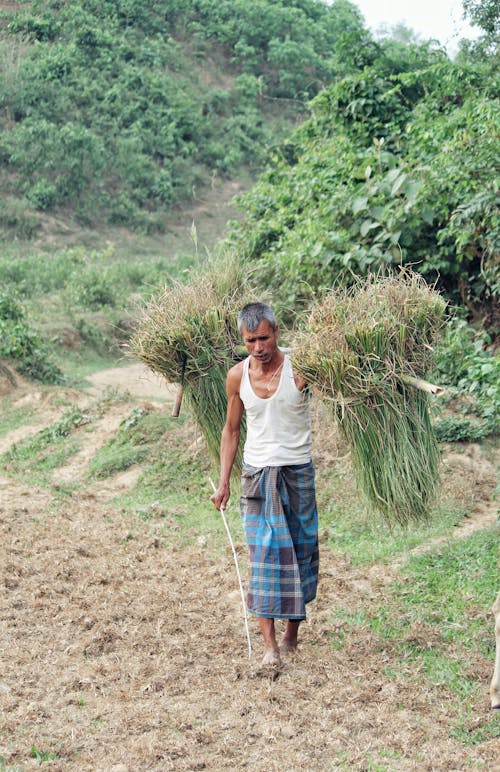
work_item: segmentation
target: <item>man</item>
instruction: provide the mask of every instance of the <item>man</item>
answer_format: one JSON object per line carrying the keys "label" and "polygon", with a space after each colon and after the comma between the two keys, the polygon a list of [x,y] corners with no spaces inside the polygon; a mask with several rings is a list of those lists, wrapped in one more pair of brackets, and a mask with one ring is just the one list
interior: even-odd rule
{"label": "man", "polygon": [[[293,372],[289,356],[278,348],[278,325],[272,309],[264,303],[250,303],[243,308],[238,317],[238,327],[250,356],[230,369],[226,379],[227,415],[221,438],[221,469],[219,486],[211,498],[217,509],[226,508],[230,495],[230,478],[239,443],[241,422],[245,410],[247,429],[243,458],[241,511],[249,550],[251,577],[247,600],[248,610],[258,617],[264,641],[263,666],[280,667],[282,655],[294,652],[297,647],[299,625],[306,617],[305,605],[315,598],[319,566],[317,509],[315,500],[314,471],[311,458],[311,427],[309,405],[310,393],[304,380]],[[287,619],[286,626],[279,646],[276,639],[275,619]]]}

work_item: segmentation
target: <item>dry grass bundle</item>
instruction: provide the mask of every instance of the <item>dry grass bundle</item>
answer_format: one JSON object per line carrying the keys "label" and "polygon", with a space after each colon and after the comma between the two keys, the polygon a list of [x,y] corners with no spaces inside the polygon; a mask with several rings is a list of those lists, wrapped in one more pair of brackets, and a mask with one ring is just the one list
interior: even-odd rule
{"label": "dry grass bundle", "polygon": [[356,478],[373,509],[381,513],[389,523],[405,524],[427,518],[438,478],[438,448],[429,414],[427,393],[417,386],[418,380],[426,377],[432,362],[432,343],[443,322],[445,303],[439,294],[427,286],[422,277],[409,271],[401,271],[398,275],[361,281],[350,288],[333,290],[315,305],[293,344],[293,367],[314,387],[331,406],[350,445]]}
{"label": "dry grass bundle", "polygon": [[152,299],[143,312],[136,332],[131,341],[131,351],[153,371],[164,376],[171,383],[183,384],[186,396],[199,427],[214,458],[218,459],[221,433],[225,421],[226,405],[225,379],[228,369],[239,359],[236,350],[239,340],[237,325],[237,313],[248,299],[244,295],[248,285],[241,265],[234,259],[226,257],[210,263],[205,271],[192,278],[189,284],[175,283],[165,288],[160,296]]}

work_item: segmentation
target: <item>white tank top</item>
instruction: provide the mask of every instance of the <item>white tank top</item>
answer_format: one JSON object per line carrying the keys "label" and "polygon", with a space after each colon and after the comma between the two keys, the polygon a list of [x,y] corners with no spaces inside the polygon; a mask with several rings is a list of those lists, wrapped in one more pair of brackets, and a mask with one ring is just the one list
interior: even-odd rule
{"label": "white tank top", "polygon": [[309,403],[310,399],[308,390],[299,391],[295,383],[290,358],[286,353],[278,387],[275,393],[270,397],[265,399],[257,396],[252,387],[249,375],[250,356],[244,362],[243,374],[240,386],[240,397],[244,405],[246,413],[247,433],[243,456],[244,462],[258,468],[269,466],[284,466],[308,463],[311,459],[311,447],[312,441]]}

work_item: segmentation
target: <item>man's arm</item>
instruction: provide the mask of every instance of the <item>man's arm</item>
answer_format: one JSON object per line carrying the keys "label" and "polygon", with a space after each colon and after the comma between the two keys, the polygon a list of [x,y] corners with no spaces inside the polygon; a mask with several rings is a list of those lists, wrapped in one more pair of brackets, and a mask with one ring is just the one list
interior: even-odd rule
{"label": "man's arm", "polygon": [[230,478],[239,443],[241,423],[244,408],[239,393],[242,374],[242,368],[239,364],[231,368],[226,379],[227,405],[226,421],[222,431],[221,438],[220,463],[221,467],[219,485],[217,489],[211,497],[212,501],[217,509],[225,509],[230,496]]}

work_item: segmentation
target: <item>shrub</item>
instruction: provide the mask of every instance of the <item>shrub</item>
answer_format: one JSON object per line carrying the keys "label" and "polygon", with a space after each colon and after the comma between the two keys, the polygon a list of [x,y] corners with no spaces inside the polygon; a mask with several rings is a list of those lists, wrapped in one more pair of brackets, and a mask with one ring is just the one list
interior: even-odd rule
{"label": "shrub", "polygon": [[487,420],[479,421],[471,421],[468,417],[450,415],[438,418],[434,424],[437,439],[441,442],[478,442],[497,430],[496,423]]}
{"label": "shrub", "polygon": [[97,310],[106,306],[110,307],[114,307],[116,303],[116,298],[115,291],[109,278],[104,268],[93,268],[81,274],[73,275],[70,280],[71,294],[78,299],[78,304],[93,310]]}
{"label": "shrub", "polygon": [[22,374],[45,383],[58,383],[63,381],[63,375],[59,368],[52,362],[46,346],[39,333],[32,329],[26,319],[24,310],[15,293],[4,289],[0,294],[0,358],[5,358],[14,362],[18,371]]}
{"label": "shrub", "polygon": [[27,188],[26,195],[32,205],[39,210],[47,210],[53,207],[57,201],[58,195],[57,189],[55,185],[47,180],[43,178],[36,181],[32,186]]}
{"label": "shrub", "polygon": [[459,399],[465,412],[469,412],[487,420],[489,425],[493,426],[499,417],[500,409],[500,359],[494,352],[491,339],[487,332],[474,329],[463,319],[456,317],[450,320],[436,349],[436,366],[431,378],[441,385],[447,386],[451,396]]}
{"label": "shrub", "polygon": [[37,232],[39,225],[39,218],[30,208],[29,201],[25,199],[18,199],[11,196],[5,196],[2,202],[2,207],[0,211],[0,229],[9,230],[11,236],[21,239],[31,239]]}
{"label": "shrub", "polygon": [[24,315],[24,311],[18,298],[17,293],[13,290],[0,290],[0,320],[8,320],[13,322],[17,322],[23,319]]}
{"label": "shrub", "polygon": [[492,170],[497,155],[499,116],[496,83],[486,65],[461,68],[443,60],[422,70],[382,76],[378,65],[333,83],[311,102],[312,115],[271,158],[271,164],[254,187],[240,198],[245,217],[235,225],[230,239],[242,256],[257,263],[256,275],[262,288],[270,288],[286,309],[307,305],[315,294],[337,284],[349,283],[353,277],[382,272],[394,264],[410,265],[439,286],[454,303],[466,305],[472,318],[487,318],[493,328],[498,308],[498,268],[495,262],[500,236]]}

